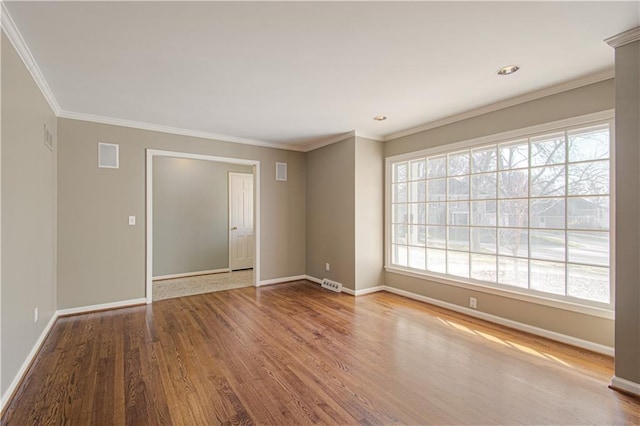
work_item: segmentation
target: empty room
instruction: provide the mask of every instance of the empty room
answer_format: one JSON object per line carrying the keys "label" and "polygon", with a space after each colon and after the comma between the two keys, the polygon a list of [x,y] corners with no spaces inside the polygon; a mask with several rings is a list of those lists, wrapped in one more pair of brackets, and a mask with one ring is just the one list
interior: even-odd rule
{"label": "empty room", "polygon": [[640,424],[640,1],[499,2],[427,1],[257,1],[1,1],[0,91],[0,425],[422,424]]}

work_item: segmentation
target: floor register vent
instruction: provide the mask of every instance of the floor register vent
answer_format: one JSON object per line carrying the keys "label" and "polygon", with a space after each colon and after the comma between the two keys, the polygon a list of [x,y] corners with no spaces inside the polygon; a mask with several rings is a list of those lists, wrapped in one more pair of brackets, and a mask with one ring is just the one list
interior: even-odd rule
{"label": "floor register vent", "polygon": [[342,284],[328,279],[323,279],[322,284],[322,288],[323,288],[337,292],[341,292],[342,286]]}

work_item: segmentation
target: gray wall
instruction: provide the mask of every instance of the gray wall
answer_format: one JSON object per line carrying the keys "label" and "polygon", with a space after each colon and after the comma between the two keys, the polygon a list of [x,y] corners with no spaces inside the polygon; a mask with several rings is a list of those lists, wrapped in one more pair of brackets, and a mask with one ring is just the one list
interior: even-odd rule
{"label": "gray wall", "polygon": [[[614,108],[614,83],[612,79],[482,115],[386,142],[385,147],[385,157],[444,145],[563,119]],[[478,310],[487,313],[608,346],[614,346],[614,321],[582,314],[530,303],[526,303],[513,299],[442,284],[425,279],[417,279],[385,271],[385,284],[394,287],[464,307],[468,306],[469,296],[478,297]]]}
{"label": "gray wall", "polygon": [[[307,243],[306,250],[307,274],[320,279],[327,278],[340,282],[347,288],[355,290],[355,197],[354,169],[355,165],[355,137],[320,148],[307,153],[307,220]],[[331,270],[325,271],[325,262],[330,262]]]}
{"label": "gray wall", "polygon": [[253,173],[253,167],[227,163],[168,157],[154,157],[153,162],[153,277],[229,268],[228,233],[228,172]]}
{"label": "gray wall", "polygon": [[384,235],[383,231],[384,225],[384,143],[356,136],[355,147],[355,283],[356,291],[383,284]]}
{"label": "gray wall", "polygon": [[[56,135],[56,117],[6,36],[2,33],[2,77],[1,182],[2,205],[1,304],[1,345],[2,349],[1,372],[1,389],[3,396],[56,309],[56,266],[55,257],[56,235],[56,141],[53,152],[44,146],[43,127],[45,123],[52,134]],[[34,307],[39,307],[39,320],[34,324]]]}
{"label": "gray wall", "polygon": [[615,373],[617,377],[640,384],[640,200],[640,42],[637,41],[620,47],[615,50],[616,93],[616,139],[615,152],[616,170],[615,174],[616,190],[616,233],[615,237],[616,251],[615,269],[616,277]]}
{"label": "gray wall", "polygon": [[[261,231],[261,263],[260,278],[264,280],[305,274],[305,190],[306,186],[305,159],[304,153],[195,138],[130,128],[59,118],[58,125],[59,150],[58,155],[58,234],[58,308],[71,308],[145,297],[145,148],[203,154],[260,161],[261,195],[260,201]],[[99,169],[96,164],[98,141],[120,144],[120,169]],[[288,182],[275,181],[275,162],[288,162]],[[128,226],[127,218],[130,214],[137,216],[137,226]]]}

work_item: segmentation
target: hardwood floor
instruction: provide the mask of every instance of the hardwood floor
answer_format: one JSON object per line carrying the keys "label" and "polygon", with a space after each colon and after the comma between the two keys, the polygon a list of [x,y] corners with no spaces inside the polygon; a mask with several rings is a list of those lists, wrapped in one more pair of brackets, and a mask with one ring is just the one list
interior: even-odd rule
{"label": "hardwood floor", "polygon": [[2,425],[57,424],[96,425],[187,424],[393,424],[640,424],[640,401],[606,388],[612,373],[612,359],[487,323],[384,292],[356,298],[327,291],[305,281],[259,288],[246,288],[161,301],[150,305],[59,319],[1,420]]}

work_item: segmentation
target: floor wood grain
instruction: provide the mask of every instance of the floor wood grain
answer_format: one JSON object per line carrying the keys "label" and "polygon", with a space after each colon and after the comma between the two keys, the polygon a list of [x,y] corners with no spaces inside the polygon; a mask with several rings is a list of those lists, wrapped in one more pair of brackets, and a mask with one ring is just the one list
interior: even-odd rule
{"label": "floor wood grain", "polygon": [[385,292],[356,298],[323,290],[316,285],[304,281],[259,288],[245,288],[161,301],[150,305],[59,319],[0,421],[2,425],[76,424],[80,425],[335,424],[640,424],[640,401],[606,388],[612,373],[612,359],[473,319]]}

